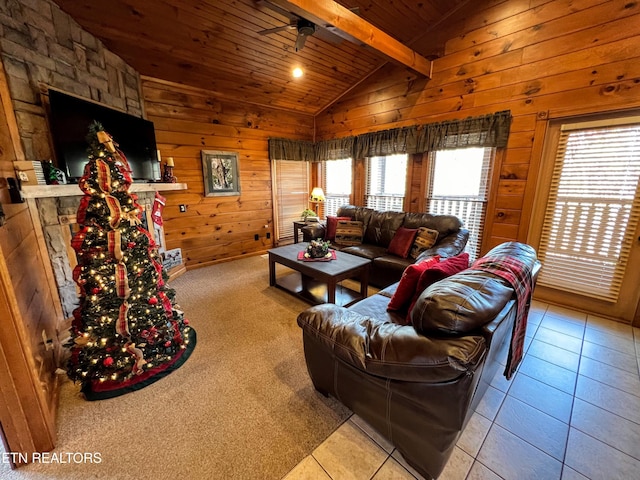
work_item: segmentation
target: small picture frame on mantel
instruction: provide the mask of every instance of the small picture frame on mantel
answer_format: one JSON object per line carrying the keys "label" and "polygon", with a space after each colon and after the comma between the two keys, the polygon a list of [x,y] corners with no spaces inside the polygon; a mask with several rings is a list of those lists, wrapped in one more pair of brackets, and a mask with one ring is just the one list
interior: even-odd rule
{"label": "small picture frame on mantel", "polygon": [[204,181],[204,190],[205,196],[229,196],[240,195],[240,188],[238,166],[239,158],[239,154],[236,152],[212,151],[202,150],[201,153]]}

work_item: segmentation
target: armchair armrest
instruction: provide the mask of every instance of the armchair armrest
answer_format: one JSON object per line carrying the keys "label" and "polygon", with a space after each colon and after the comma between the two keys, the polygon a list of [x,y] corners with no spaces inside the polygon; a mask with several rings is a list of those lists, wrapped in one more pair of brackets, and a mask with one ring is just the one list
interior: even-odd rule
{"label": "armchair armrest", "polygon": [[486,343],[484,337],[477,335],[467,335],[456,337],[428,337],[417,333],[413,326],[405,326],[376,319],[333,304],[323,304],[305,310],[297,318],[298,325],[303,329],[304,336],[320,344],[338,358],[356,368],[381,377],[397,380],[438,383],[453,380],[470,371],[474,371],[483,359],[486,352]]}
{"label": "armchair armrest", "polygon": [[457,232],[455,232],[438,239],[438,240],[434,246],[422,252],[416,259],[416,263],[432,257],[439,254],[441,258],[448,258],[459,254],[463,252],[468,240],[469,232],[467,229],[462,228]]}
{"label": "armchair armrest", "polygon": [[323,239],[325,238],[326,230],[326,224],[319,222],[314,222],[316,223],[311,223],[301,228],[301,231],[303,235],[303,241],[308,242],[312,240],[320,238]]}

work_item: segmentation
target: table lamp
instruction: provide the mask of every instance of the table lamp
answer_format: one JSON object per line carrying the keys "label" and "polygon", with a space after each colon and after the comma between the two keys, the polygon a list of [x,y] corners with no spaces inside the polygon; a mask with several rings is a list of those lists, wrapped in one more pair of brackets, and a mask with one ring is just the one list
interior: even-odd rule
{"label": "table lamp", "polygon": [[315,204],[315,208],[316,216],[318,216],[319,210],[319,203],[323,202],[326,200],[325,195],[322,188],[318,187],[314,187],[311,192],[310,197],[310,202],[314,204]]}

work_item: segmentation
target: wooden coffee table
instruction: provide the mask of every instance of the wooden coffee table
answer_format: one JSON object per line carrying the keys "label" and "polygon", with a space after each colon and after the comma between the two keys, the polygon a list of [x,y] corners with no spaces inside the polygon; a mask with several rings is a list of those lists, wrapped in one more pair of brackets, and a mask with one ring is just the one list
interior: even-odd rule
{"label": "wooden coffee table", "polygon": [[[306,248],[306,243],[289,245],[268,250],[269,260],[269,286],[276,286],[296,295],[313,304],[330,303],[344,306],[348,306],[366,297],[368,289],[368,277],[370,260],[343,252],[336,252],[336,259],[331,261],[303,261],[297,259],[299,252]],[[337,290],[337,283],[350,278],[357,278],[360,282],[360,293],[340,285]],[[295,271],[293,273],[276,278],[276,262]]]}

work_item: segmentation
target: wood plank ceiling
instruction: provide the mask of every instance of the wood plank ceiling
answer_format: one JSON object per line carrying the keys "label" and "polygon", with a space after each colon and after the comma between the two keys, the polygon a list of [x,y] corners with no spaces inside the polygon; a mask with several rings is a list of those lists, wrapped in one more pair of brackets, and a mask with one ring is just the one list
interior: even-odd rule
{"label": "wood plank ceiling", "polygon": [[[295,51],[297,32],[295,27],[264,35],[257,32],[290,24],[292,20],[266,2],[253,0],[114,0],[98,2],[91,0],[53,0],[84,28],[104,42],[107,47],[144,75],[206,89],[223,97],[315,115],[322,111],[388,61],[387,57],[369,47],[346,40],[324,28],[319,28],[306,42],[301,50]],[[337,0],[342,5],[355,10],[359,16],[409,47],[433,27],[464,4],[468,0]],[[290,73],[297,65],[305,71],[303,78],[294,79]],[[421,56],[432,56],[434,51],[418,51]]]}

